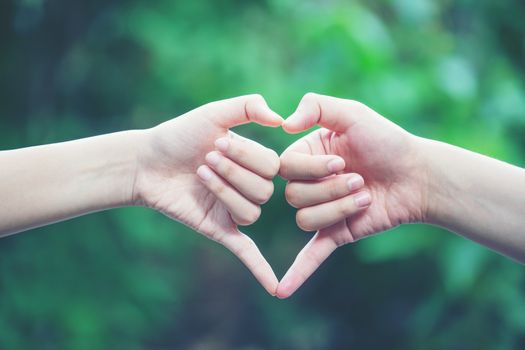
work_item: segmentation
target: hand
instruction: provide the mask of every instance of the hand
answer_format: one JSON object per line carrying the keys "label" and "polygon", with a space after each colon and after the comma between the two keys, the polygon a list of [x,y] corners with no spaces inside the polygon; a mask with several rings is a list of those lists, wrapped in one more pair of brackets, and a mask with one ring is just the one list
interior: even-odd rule
{"label": "hand", "polygon": [[296,218],[298,226],[307,231],[319,230],[302,250],[278,286],[277,297],[288,298],[320,265],[337,247],[378,232],[392,228],[403,223],[420,221],[424,219],[426,208],[426,180],[424,167],[419,166],[417,149],[414,145],[415,137],[362,104],[357,102],[309,93],[304,96],[295,112],[284,122],[283,127],[289,133],[301,132],[317,124],[323,127],[294,142],[281,156],[280,175],[290,181],[286,188],[286,197],[290,204],[299,209]]}
{"label": "hand", "polygon": [[251,95],[210,103],[147,131],[145,146],[139,156],[133,197],[135,202],[157,210],[174,219],[179,221],[227,247],[246,265],[268,292],[274,296],[278,281],[271,268],[251,239],[239,231],[236,225],[249,225],[256,221],[260,214],[260,204],[268,200],[273,192],[272,178],[277,174],[279,167],[279,158],[276,152],[227,130],[234,126],[251,122],[273,127],[281,126],[283,119],[271,110],[260,95]]}

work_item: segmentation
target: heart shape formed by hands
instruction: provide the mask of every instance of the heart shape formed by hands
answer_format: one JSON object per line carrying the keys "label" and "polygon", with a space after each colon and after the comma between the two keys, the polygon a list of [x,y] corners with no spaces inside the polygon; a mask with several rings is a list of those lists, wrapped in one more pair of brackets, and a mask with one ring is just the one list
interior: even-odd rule
{"label": "heart shape formed by hands", "polygon": [[[362,104],[357,102],[309,93],[304,96],[293,114],[285,121],[269,108],[261,95],[251,95],[210,103],[152,129],[148,136],[150,147],[143,152],[136,182],[136,201],[156,209],[219,242],[232,251],[251,271],[268,292],[281,298],[289,297],[319,266],[337,247],[406,222],[420,221],[423,216],[422,177],[414,164],[417,157],[411,145],[415,137]],[[296,220],[301,229],[317,232],[299,254],[280,282],[252,240],[236,227],[253,223],[260,214],[260,205],[269,199],[273,191],[272,178],[278,173],[287,180],[286,197],[289,203],[298,209]],[[229,131],[231,127],[249,122],[273,127],[282,126],[288,133],[297,133],[317,125],[321,127],[292,144],[279,158],[274,151]]]}

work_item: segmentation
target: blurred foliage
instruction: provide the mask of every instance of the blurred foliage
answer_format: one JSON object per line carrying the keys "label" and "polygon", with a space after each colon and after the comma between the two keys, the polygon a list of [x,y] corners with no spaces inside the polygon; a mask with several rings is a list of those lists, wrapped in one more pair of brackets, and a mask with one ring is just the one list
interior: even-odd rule
{"label": "blurred foliage", "polygon": [[[0,148],[7,149],[66,140],[125,129],[149,127],[210,101],[255,92],[263,94],[273,109],[285,116],[291,113],[304,93],[311,91],[360,100],[415,134],[435,138],[525,166],[525,4],[519,0],[470,0],[300,1],[296,0],[128,1],[2,0],[0,8]],[[161,215],[142,208],[126,208],[90,215],[0,240],[0,349],[331,349],[356,348],[422,349],[525,349],[525,270],[519,265],[462,238],[433,227],[417,225],[405,226],[342,248],[290,299],[283,302],[269,296],[229,252]],[[276,179],[276,192],[257,224],[247,228],[280,278],[308,237],[295,226],[293,209],[283,200],[284,181]],[[298,136],[250,125],[237,131],[281,152]]]}

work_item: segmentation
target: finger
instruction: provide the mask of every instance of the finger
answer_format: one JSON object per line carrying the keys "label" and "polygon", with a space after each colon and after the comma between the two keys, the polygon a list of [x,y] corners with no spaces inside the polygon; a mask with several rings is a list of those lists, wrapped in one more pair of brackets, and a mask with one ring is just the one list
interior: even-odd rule
{"label": "finger", "polygon": [[296,215],[296,221],[298,226],[305,231],[315,231],[332,225],[351,216],[368,207],[371,202],[371,195],[366,191],[362,191],[355,194],[349,195],[333,201],[313,206],[300,209]]}
{"label": "finger", "polygon": [[343,158],[335,155],[312,155],[296,152],[286,152],[281,155],[281,162],[279,171],[279,175],[284,178],[290,180],[309,180],[322,178],[336,173],[345,169],[345,162]]}
{"label": "finger", "polygon": [[278,280],[269,264],[263,256],[251,238],[238,231],[237,232],[224,234],[219,242],[235,254],[246,266],[263,287],[272,295],[276,295],[276,289],[278,284]]}
{"label": "finger", "polygon": [[276,175],[279,169],[280,163],[279,157],[276,152],[253,141],[241,137],[230,132],[231,137],[223,137],[216,140],[215,145],[224,155],[236,163],[263,177],[270,179]]}
{"label": "finger", "polygon": [[202,165],[197,170],[197,174],[206,187],[223,203],[230,214],[234,222],[240,225],[249,225],[255,222],[260,217],[260,207],[250,201],[244,197],[230,185],[221,178],[211,169],[207,165]]}
{"label": "finger", "polygon": [[276,296],[282,299],[291,296],[315,271],[337,247],[337,245],[333,239],[328,235],[320,234],[318,231],[314,236],[300,252],[278,285],[276,292]]}
{"label": "finger", "polygon": [[302,208],[323,203],[344,197],[357,190],[363,187],[364,181],[360,175],[353,173],[337,175],[318,181],[292,181],[286,186],[285,195],[288,203],[297,208]]}
{"label": "finger", "polygon": [[273,182],[258,175],[235,163],[231,160],[223,156],[220,152],[215,151],[207,154],[205,159],[208,165],[219,175],[235,188],[244,196],[251,201],[260,204],[265,203],[272,195],[274,188]]}
{"label": "finger", "polygon": [[368,107],[356,101],[349,100],[311,93],[307,93],[301,100],[295,112],[285,120],[282,126],[289,133],[297,133],[308,129],[317,124],[321,126],[337,132],[344,132],[353,124],[358,120],[360,116]]}
{"label": "finger", "polygon": [[230,128],[235,126],[252,122],[265,126],[276,127],[282,125],[283,118],[269,108],[264,98],[258,94],[253,94],[210,103],[203,107],[211,109],[212,116],[218,124],[226,128]]}

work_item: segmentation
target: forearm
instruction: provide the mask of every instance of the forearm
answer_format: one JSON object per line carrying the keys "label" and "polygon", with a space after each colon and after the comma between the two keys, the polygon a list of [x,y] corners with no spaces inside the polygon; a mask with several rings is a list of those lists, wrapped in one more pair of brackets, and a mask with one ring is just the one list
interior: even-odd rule
{"label": "forearm", "polygon": [[0,152],[0,236],[17,232],[92,212],[131,204],[137,149],[141,131],[127,131],[66,142]]}
{"label": "forearm", "polygon": [[447,144],[430,140],[420,139],[420,147],[424,153],[423,157],[429,181],[427,201],[428,202],[427,221],[432,224],[439,225],[509,256],[521,262],[525,262],[525,170],[497,160]]}

